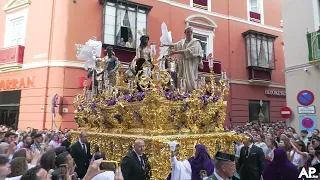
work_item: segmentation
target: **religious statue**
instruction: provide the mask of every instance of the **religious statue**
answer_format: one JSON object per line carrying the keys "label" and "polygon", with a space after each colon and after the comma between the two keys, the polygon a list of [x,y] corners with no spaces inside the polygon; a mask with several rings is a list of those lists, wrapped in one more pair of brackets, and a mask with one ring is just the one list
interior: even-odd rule
{"label": "religious statue", "polygon": [[113,49],[112,47],[108,47],[107,50],[107,57],[105,57],[105,60],[106,58],[104,67],[105,75],[105,79],[108,79],[111,86],[115,86],[116,84],[116,72],[119,66],[119,61],[117,57],[113,55]]}
{"label": "religious statue", "polygon": [[149,35],[147,35],[147,32],[141,33],[143,32],[139,32],[140,36],[141,34],[140,40],[140,44],[136,49],[136,55],[132,62],[131,67],[134,71],[135,69],[135,74],[138,73],[139,69],[140,71],[142,67],[145,63],[153,66],[152,61],[152,55],[151,50],[148,46],[149,40]]}
{"label": "religious statue", "polygon": [[[162,70],[166,69],[169,73],[171,77],[172,81],[172,86],[175,88],[173,89],[177,88],[177,74],[178,68],[176,60],[173,57],[169,56],[171,53],[172,48],[170,48],[167,46],[161,46],[160,49],[159,56],[157,60],[159,60],[159,64],[158,65],[160,70]],[[172,38],[171,33],[172,32],[168,31],[167,25],[163,22],[161,26],[162,35],[160,38],[161,45],[162,44],[172,44]]]}
{"label": "religious statue", "polygon": [[187,39],[183,39],[176,43],[172,44],[161,44],[164,46],[169,46],[174,48],[170,53],[170,55],[178,55],[177,57],[178,71],[178,78],[181,79],[185,79],[186,85],[186,90],[190,92],[197,88],[198,72],[198,67],[203,68],[203,61],[202,63],[203,52],[200,40],[193,38],[193,28],[189,26],[187,27],[186,27],[184,32]]}
{"label": "religious statue", "polygon": [[92,78],[92,84],[90,86],[90,90],[95,94],[99,94],[103,88],[104,84],[104,71],[105,73],[104,66],[104,58],[96,58],[95,60],[96,66],[93,68],[88,69],[87,78]]}

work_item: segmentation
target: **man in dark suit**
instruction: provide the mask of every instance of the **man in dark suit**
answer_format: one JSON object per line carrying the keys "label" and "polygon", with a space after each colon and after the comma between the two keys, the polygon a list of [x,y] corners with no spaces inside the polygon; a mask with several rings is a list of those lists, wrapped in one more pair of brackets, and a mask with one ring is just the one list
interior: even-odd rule
{"label": "man in dark suit", "polygon": [[244,134],[247,136],[247,139],[243,141],[244,147],[241,148],[240,153],[240,157],[237,165],[237,169],[239,170],[241,180],[260,180],[264,168],[264,164],[265,158],[263,150],[253,144],[253,139],[252,135],[248,134]]}
{"label": "man in dark suit", "polygon": [[136,140],[134,145],[134,149],[125,156],[122,161],[121,168],[122,173],[124,180],[146,180],[150,179],[150,166],[148,163],[146,155],[144,154],[145,148],[145,144],[143,140]]}
{"label": "man in dark suit", "polygon": [[65,136],[64,140],[61,142],[61,146],[64,146],[68,152],[70,152],[71,138],[70,134],[68,133],[66,133]]}
{"label": "man in dark suit", "polygon": [[85,175],[89,166],[92,156],[90,152],[90,145],[87,141],[87,133],[83,132],[81,132],[79,136],[79,140],[74,144],[71,146],[70,151],[71,155],[73,158],[76,165],[77,166],[75,170],[79,178],[83,178]]}

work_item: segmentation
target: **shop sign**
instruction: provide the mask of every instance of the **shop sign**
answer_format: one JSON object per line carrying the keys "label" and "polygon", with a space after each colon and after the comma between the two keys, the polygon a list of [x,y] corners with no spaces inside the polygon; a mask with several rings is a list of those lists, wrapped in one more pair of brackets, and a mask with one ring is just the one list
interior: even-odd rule
{"label": "shop sign", "polygon": [[24,77],[20,78],[16,78],[4,80],[0,80],[0,90],[9,90],[22,89],[27,88],[34,87],[34,77]]}
{"label": "shop sign", "polygon": [[298,114],[315,114],[316,112],[315,106],[298,106]]}
{"label": "shop sign", "polygon": [[272,96],[276,96],[285,97],[286,95],[286,91],[271,90],[265,90],[265,95]]}

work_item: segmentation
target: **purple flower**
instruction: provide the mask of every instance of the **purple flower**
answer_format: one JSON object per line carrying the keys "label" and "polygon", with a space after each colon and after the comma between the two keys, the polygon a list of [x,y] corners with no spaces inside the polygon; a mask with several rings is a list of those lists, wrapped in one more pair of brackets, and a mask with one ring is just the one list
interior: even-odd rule
{"label": "purple flower", "polygon": [[215,96],[212,101],[214,103],[216,103],[218,100],[219,102],[220,96]]}
{"label": "purple flower", "polygon": [[117,101],[116,97],[115,99],[110,99],[112,100],[107,101],[107,105],[110,106],[115,105]]}
{"label": "purple flower", "polygon": [[138,101],[142,101],[146,93],[147,92],[138,92],[137,95],[137,99]]}
{"label": "purple flower", "polygon": [[123,95],[123,99],[124,99],[128,102],[133,102],[134,100],[133,96],[129,94],[125,94],[127,95]]}
{"label": "purple flower", "polygon": [[90,105],[91,109],[95,109],[96,108],[96,104],[95,103],[91,103]]}

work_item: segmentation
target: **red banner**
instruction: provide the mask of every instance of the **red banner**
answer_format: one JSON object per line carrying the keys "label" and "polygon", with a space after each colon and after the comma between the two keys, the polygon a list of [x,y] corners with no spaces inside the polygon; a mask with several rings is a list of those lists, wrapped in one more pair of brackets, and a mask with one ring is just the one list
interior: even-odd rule
{"label": "red banner", "polygon": [[22,64],[23,62],[24,51],[24,47],[22,46],[17,46],[8,48],[0,49],[0,64],[14,63],[18,63]]}

